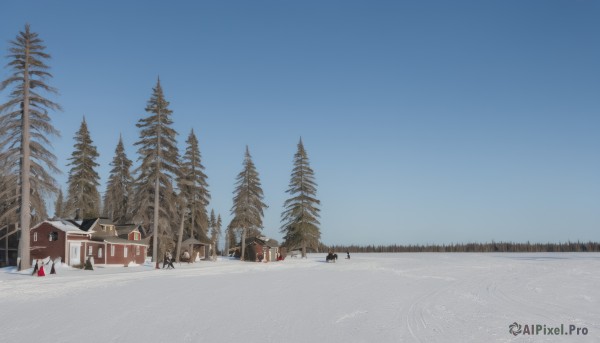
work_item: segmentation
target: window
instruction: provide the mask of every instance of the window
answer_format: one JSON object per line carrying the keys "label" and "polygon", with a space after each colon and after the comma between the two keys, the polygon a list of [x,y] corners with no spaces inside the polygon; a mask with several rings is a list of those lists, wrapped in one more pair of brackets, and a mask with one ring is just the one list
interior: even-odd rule
{"label": "window", "polygon": [[98,258],[102,258],[102,252],[103,252],[101,247],[99,248],[98,249]]}
{"label": "window", "polygon": [[139,256],[140,254],[140,247],[138,246],[135,247],[136,256]]}
{"label": "window", "polygon": [[90,255],[90,257],[93,253],[93,248],[94,247],[90,246],[88,248],[88,255]]}
{"label": "window", "polygon": [[37,242],[37,232],[35,232],[33,236],[33,241],[36,242]]}
{"label": "window", "polygon": [[111,257],[114,257],[115,255],[115,246],[113,245],[111,245]]}
{"label": "window", "polygon": [[51,232],[49,235],[49,241],[54,241],[58,240],[58,232]]}
{"label": "window", "polygon": [[128,249],[125,245],[124,250],[124,257],[127,257],[128,253]]}

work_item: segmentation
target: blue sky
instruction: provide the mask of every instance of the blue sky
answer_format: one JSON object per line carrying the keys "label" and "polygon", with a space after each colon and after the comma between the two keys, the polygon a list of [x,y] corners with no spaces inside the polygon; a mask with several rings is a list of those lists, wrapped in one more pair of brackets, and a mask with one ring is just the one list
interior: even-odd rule
{"label": "blue sky", "polygon": [[[192,127],[198,136],[212,196],[211,207],[229,223],[235,177],[241,169],[245,145],[249,146],[262,181],[267,205],[264,221],[266,234],[279,239],[280,218],[298,139],[302,137],[319,185],[318,197],[322,202],[322,241],[327,244],[414,244],[496,240],[550,242],[600,239],[600,3],[596,1],[537,1],[116,1],[4,2],[0,10],[0,46],[5,57],[8,44],[27,23],[45,40],[54,77],[51,82],[61,93],[53,98],[65,108],[51,117],[63,136],[54,141],[54,151],[64,172],[56,178],[66,190],[68,158],[73,150],[73,137],[84,115],[98,150],[103,193],[119,134],[123,135],[129,158],[138,161],[133,143],[140,137],[135,124],[145,115],[144,108],[159,75],[171,108],[181,150]],[[10,70],[0,69],[0,78],[5,80]]]}

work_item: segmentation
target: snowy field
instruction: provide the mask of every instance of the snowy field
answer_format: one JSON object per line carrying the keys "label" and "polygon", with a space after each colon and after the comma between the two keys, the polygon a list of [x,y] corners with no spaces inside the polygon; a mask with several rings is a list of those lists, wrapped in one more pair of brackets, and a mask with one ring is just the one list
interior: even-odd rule
{"label": "snowy field", "polygon": [[[109,267],[88,271],[59,268],[58,274],[39,278],[16,273],[10,268],[0,269],[0,342],[371,342],[600,342],[600,254],[434,254],[354,254],[350,260],[342,258],[335,263],[324,263],[324,254],[272,263],[250,263],[228,260],[177,265],[175,270],[158,270],[142,266],[125,268]],[[539,325],[556,334],[523,335],[532,325]],[[509,332],[509,325],[516,322],[519,326],[521,333],[515,336]],[[566,335],[573,326],[580,331]]]}

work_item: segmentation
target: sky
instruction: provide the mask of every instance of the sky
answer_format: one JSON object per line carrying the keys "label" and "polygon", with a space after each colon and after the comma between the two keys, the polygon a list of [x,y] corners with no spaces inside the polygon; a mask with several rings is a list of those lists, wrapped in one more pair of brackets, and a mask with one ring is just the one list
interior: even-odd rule
{"label": "sky", "polygon": [[[192,128],[198,138],[212,198],[209,206],[229,224],[235,178],[241,170],[247,144],[261,178],[266,204],[263,233],[281,240],[280,221],[298,141],[302,138],[318,183],[317,197],[321,202],[321,231],[324,244],[447,244],[461,242],[512,241],[552,242],[600,240],[600,11],[600,1],[507,0],[499,1],[280,1],[29,1],[0,3],[0,37],[1,65],[6,65],[8,44],[28,22],[46,43],[53,78],[48,82],[60,91],[49,98],[62,105],[63,111],[50,114],[62,137],[53,139],[53,150],[64,173],[55,177],[65,191],[74,138],[84,116],[99,154],[100,192],[104,192],[119,135],[123,136],[128,157],[137,165],[139,156],[133,144],[139,139],[138,120],[148,115],[144,109],[159,76],[170,107],[181,152]],[[7,79],[10,69],[2,68],[0,79]],[[5,102],[9,90],[0,93],[0,101]]]}

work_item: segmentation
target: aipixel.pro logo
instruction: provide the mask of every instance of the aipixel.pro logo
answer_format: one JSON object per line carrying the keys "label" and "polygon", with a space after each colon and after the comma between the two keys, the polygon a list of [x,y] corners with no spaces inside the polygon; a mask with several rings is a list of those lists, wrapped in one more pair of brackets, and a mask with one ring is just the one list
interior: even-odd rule
{"label": "aipixel.pro logo", "polygon": [[509,325],[509,333],[515,336],[520,335],[541,335],[548,336],[553,335],[557,336],[562,335],[587,335],[589,331],[587,327],[579,327],[572,324],[568,325],[568,330],[566,324],[561,324],[557,326],[551,326],[543,324],[524,324],[522,325],[516,322]]}

